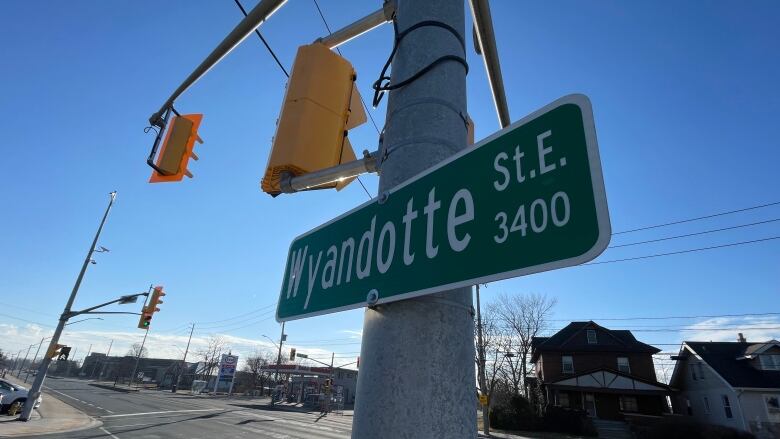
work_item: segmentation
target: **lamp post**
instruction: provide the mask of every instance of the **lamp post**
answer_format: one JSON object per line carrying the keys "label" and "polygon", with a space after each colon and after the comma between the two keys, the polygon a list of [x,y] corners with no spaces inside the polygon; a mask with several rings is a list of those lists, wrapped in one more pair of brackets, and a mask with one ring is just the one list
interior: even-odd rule
{"label": "lamp post", "polygon": [[[282,322],[280,341],[278,345],[269,337],[265,335],[261,335],[267,339],[278,348],[278,352],[276,364],[275,382],[276,382],[278,386],[279,378],[279,372],[281,360],[281,352],[283,343],[286,339],[286,335],[284,332],[285,322]],[[275,401],[272,395],[271,404],[273,405]]]}

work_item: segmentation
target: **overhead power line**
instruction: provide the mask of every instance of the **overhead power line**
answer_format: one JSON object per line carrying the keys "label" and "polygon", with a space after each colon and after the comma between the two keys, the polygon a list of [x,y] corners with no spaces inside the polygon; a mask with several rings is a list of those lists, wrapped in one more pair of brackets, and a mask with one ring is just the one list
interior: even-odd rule
{"label": "overhead power line", "polygon": [[[260,39],[286,77],[289,78],[289,74],[273,50],[257,28],[256,28],[254,32]],[[242,5],[239,0],[234,0],[236,4],[239,8],[245,17],[247,16],[247,12]]]}
{"label": "overhead power line", "polygon": [[715,229],[692,233],[661,238],[636,242],[610,246],[607,248],[618,248],[657,242],[682,238],[707,234],[747,227],[765,224],[780,221],[780,218],[773,219],[762,221]]}
{"label": "overhead power line", "polygon": [[720,245],[690,249],[678,251],[626,258],[591,262],[583,264],[581,265],[598,265],[612,263],[623,262],[647,259],[660,257],[705,251],[751,244],[775,240],[780,239],[780,236],[773,236],[754,240],[744,241]]}
{"label": "overhead power line", "polygon": [[642,227],[613,233],[614,235],[630,233],[663,227],[707,219],[731,214],[753,210],[772,206],[776,205],[780,205],[780,201],[739,209],[716,213],[698,217],[686,219],[660,224]]}
{"label": "overhead power line", "polygon": [[766,312],[762,313],[753,313],[731,314],[705,315],[683,316],[645,316],[623,317],[596,318],[582,319],[549,319],[549,321],[566,321],[570,322],[577,321],[616,321],[639,320],[656,320],[679,319],[690,319],[713,318],[753,317],[756,316],[780,316],[780,312]]}

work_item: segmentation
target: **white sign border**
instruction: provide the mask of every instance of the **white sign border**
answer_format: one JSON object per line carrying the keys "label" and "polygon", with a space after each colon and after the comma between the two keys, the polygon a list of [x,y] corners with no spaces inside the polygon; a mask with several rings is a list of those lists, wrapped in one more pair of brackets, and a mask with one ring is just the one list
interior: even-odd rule
{"label": "white sign border", "polygon": [[[373,306],[389,303],[462,287],[470,286],[583,264],[597,258],[607,247],[611,238],[611,226],[608,210],[607,201],[591,103],[585,94],[569,94],[550,103],[480,141],[472,147],[467,148],[405,181],[388,191],[389,196],[408,185],[462,157],[474,151],[495,139],[558,107],[572,103],[580,108],[582,116],[599,232],[599,237],[592,247],[582,255],[515,270],[508,271],[424,289],[383,298],[381,296]],[[282,318],[278,316],[284,294],[281,290],[275,318],[279,323],[370,306],[366,301],[343,306]],[[379,202],[376,197],[293,239],[288,250],[288,259],[282,279],[282,286],[289,267],[289,257],[295,242],[373,203]]]}

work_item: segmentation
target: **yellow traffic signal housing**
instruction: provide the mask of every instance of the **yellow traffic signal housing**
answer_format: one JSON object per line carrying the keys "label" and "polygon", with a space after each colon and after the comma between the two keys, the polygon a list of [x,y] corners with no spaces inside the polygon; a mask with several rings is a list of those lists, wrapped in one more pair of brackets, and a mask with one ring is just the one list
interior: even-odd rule
{"label": "yellow traffic signal housing", "polygon": [[151,183],[181,181],[185,175],[192,178],[192,174],[188,171],[187,166],[190,158],[199,160],[193,151],[195,142],[204,143],[198,134],[198,129],[203,117],[203,114],[189,114],[187,115],[174,116],[169,125],[156,165],[157,169],[154,169],[149,181]]}
{"label": "yellow traffic signal housing", "polygon": [[150,326],[152,318],[155,312],[160,311],[160,309],[156,307],[163,302],[160,298],[166,295],[163,291],[163,286],[156,286],[153,290],[152,294],[148,303],[142,310],[138,325],[138,328],[148,330]]}
{"label": "yellow traffic signal housing", "polygon": [[153,290],[151,298],[146,308],[153,314],[155,312],[160,310],[156,307],[163,302],[160,298],[166,295],[163,291],[163,286],[156,286]]}
{"label": "yellow traffic signal housing", "polygon": [[[347,138],[347,131],[365,122],[366,118],[355,83],[356,73],[349,61],[335,53],[320,42],[299,47],[292,69],[265,173],[261,183],[262,190],[274,196],[281,193],[281,177],[284,171],[296,176],[330,167],[357,159]],[[350,179],[319,187],[341,189],[354,179]]]}
{"label": "yellow traffic signal housing", "polygon": [[51,346],[47,352],[47,358],[52,359],[57,356],[60,355],[62,347],[63,348],[67,346],[59,344],[58,344],[54,344],[56,345]]}
{"label": "yellow traffic signal housing", "polygon": [[148,330],[149,326],[150,326],[153,314],[153,313],[148,311],[146,306],[142,310],[140,320],[139,318],[138,328],[141,329]]}

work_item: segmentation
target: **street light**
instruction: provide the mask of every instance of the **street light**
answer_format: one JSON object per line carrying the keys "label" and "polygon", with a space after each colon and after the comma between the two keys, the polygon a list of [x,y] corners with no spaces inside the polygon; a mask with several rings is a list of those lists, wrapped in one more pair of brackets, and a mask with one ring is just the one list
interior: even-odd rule
{"label": "street light", "polygon": [[86,318],[78,321],[67,323],[65,326],[71,325],[77,323],[84,322],[84,321],[96,319],[97,320],[104,320],[103,318],[97,317],[89,317],[91,318]]}

